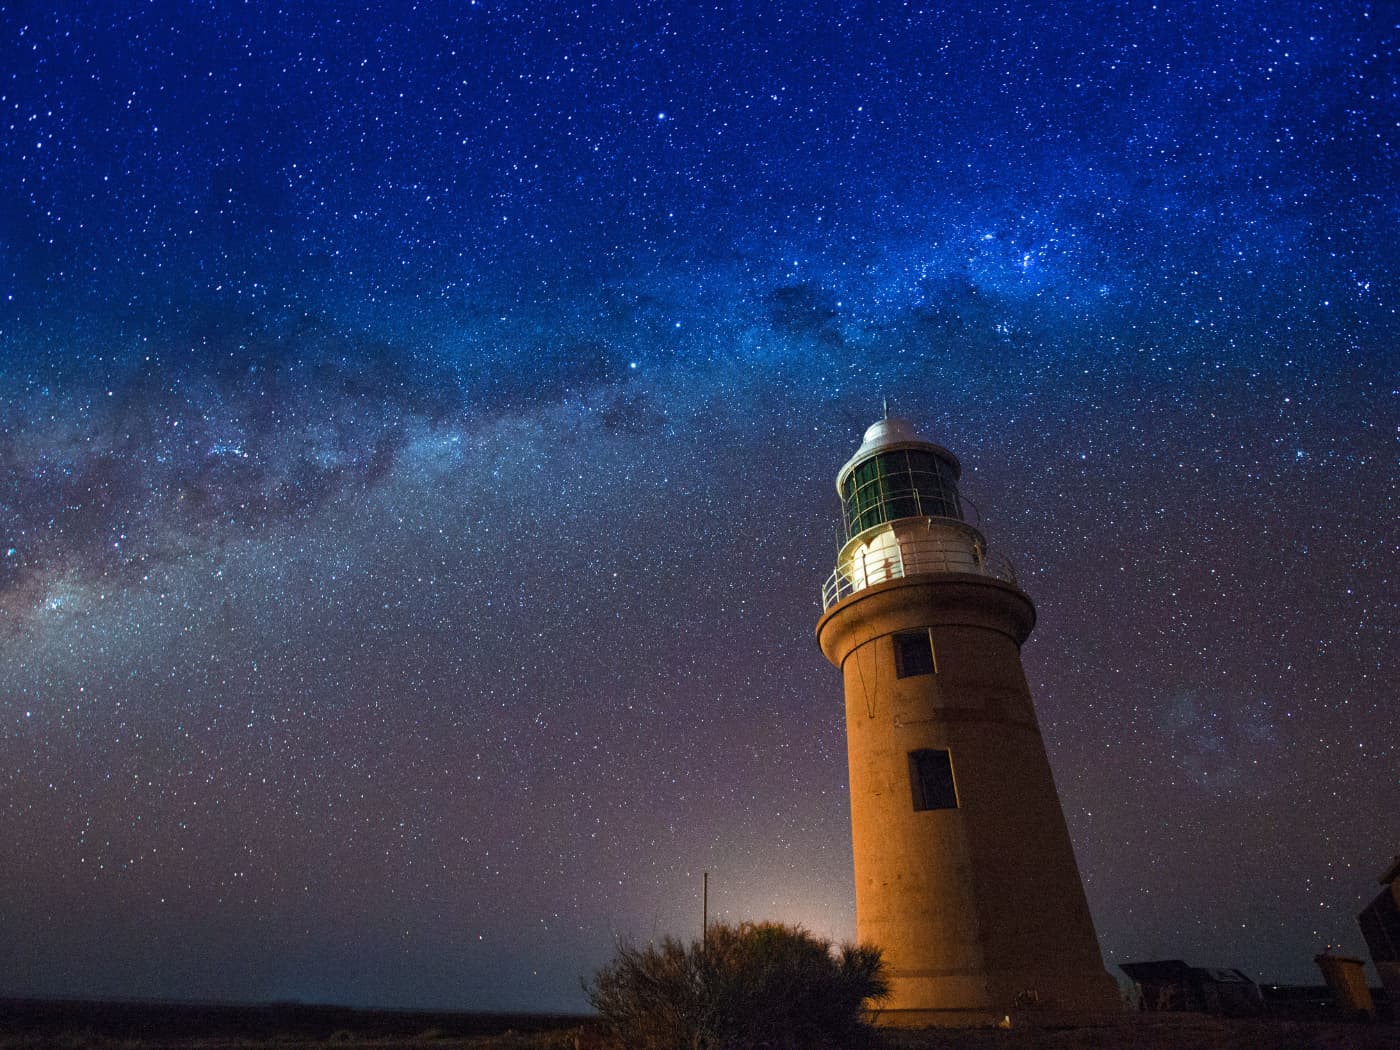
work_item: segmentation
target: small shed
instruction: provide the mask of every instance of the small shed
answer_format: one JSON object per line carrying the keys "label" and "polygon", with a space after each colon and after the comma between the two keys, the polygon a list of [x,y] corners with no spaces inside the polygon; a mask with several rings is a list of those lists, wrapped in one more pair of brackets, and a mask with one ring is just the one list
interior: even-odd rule
{"label": "small shed", "polygon": [[1158,1012],[1181,1011],[1199,1012],[1220,1016],[1252,1016],[1263,1012],[1262,994],[1256,983],[1238,969],[1194,967],[1181,960],[1162,960],[1122,964],[1119,968],[1141,989],[1140,1006],[1142,1010]]}

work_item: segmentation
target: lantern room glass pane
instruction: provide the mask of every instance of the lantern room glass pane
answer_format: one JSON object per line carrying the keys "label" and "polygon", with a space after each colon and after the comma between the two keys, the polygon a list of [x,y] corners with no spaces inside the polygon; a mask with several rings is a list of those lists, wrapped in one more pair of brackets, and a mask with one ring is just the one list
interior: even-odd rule
{"label": "lantern room glass pane", "polygon": [[899,449],[880,454],[856,466],[842,487],[844,516],[849,536],[878,524],[907,517],[945,517],[959,520],[963,518],[955,479],[951,465],[928,451]]}

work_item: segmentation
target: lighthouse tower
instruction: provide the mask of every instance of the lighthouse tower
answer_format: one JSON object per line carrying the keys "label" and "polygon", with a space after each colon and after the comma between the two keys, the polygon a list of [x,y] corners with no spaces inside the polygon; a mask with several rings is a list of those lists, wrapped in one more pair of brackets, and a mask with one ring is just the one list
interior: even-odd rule
{"label": "lighthouse tower", "polygon": [[960,464],[948,450],[918,438],[907,420],[886,417],[866,430],[863,443],[837,475],[846,538],[823,593],[824,614],[816,629],[821,650],[843,673],[846,709],[858,938],[882,948],[893,986],[880,1018],[895,1026],[978,1022],[1027,1009],[1078,1012],[1118,1009],[1117,985],[1105,970],[1020,658],[1020,648],[1035,624],[1035,609],[1005,562],[990,555],[958,492]]}

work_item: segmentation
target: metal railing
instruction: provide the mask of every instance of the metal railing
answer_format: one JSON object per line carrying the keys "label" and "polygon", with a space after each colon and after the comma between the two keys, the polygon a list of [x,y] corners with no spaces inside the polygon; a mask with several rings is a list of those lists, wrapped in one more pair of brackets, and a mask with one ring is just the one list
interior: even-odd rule
{"label": "metal railing", "polygon": [[948,573],[966,573],[985,576],[1018,585],[1012,563],[1004,556],[987,554],[980,542],[971,542],[960,536],[913,537],[891,533],[882,534],[888,540],[879,550],[865,549],[844,569],[839,565],[822,587],[822,603],[824,611],[851,594],[877,584],[917,575]]}

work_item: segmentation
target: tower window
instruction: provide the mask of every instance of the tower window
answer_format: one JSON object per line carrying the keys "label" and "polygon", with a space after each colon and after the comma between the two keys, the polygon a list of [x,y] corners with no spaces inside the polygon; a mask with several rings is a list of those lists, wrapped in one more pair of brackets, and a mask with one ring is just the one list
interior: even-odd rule
{"label": "tower window", "polygon": [[903,632],[893,635],[896,677],[902,678],[935,673],[936,669],[930,633],[926,630]]}
{"label": "tower window", "polygon": [[952,773],[950,754],[947,750],[925,749],[908,753],[914,811],[958,808],[958,800]]}

